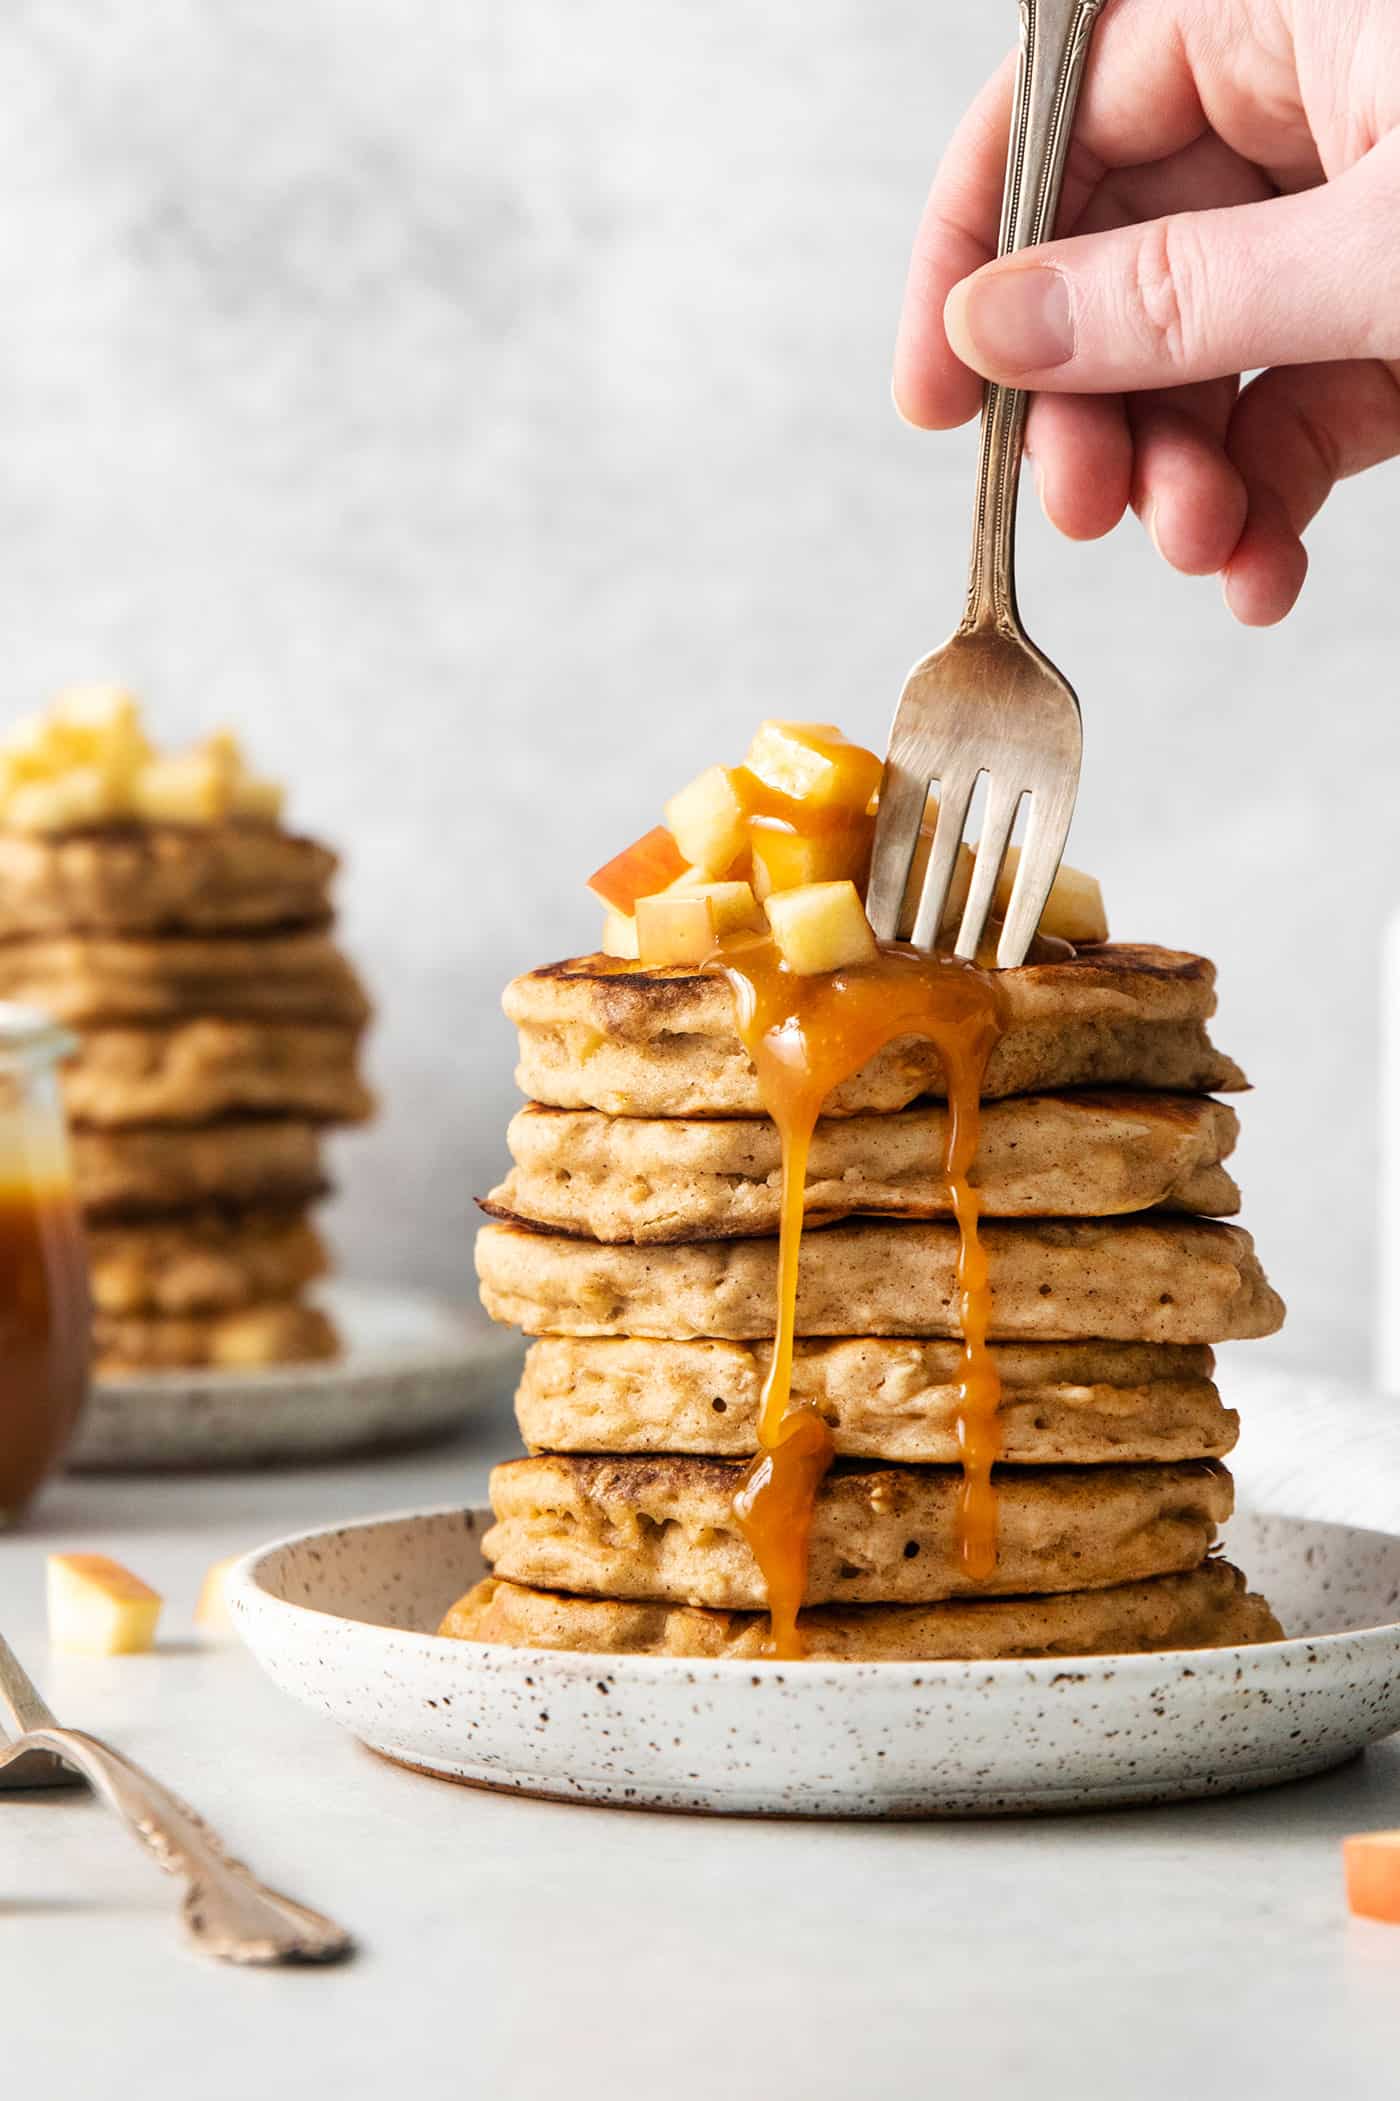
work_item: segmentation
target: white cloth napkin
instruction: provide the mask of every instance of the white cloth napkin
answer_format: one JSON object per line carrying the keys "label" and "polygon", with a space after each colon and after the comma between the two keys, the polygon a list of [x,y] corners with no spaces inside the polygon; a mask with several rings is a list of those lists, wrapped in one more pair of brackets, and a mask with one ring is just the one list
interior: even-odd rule
{"label": "white cloth napkin", "polygon": [[1241,1441],[1227,1462],[1236,1480],[1238,1506],[1400,1533],[1400,1396],[1384,1394],[1321,1375],[1234,1362],[1233,1355],[1222,1359],[1216,1376],[1223,1398],[1241,1414]]}

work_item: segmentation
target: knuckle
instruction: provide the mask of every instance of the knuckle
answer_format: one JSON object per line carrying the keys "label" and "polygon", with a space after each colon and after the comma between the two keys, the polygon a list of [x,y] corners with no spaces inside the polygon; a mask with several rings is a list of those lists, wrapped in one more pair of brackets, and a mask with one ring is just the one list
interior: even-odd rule
{"label": "knuckle", "polygon": [[1130,320],[1153,359],[1175,370],[1186,368],[1190,360],[1196,267],[1195,244],[1180,220],[1165,219],[1146,227],[1136,249],[1134,271],[1127,290],[1131,305]]}

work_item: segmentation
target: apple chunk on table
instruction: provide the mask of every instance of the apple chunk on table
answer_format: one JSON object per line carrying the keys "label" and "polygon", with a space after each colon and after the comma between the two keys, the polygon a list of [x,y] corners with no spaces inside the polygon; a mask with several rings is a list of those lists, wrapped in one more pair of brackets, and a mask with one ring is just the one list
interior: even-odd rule
{"label": "apple chunk on table", "polygon": [[1349,1909],[1358,1916],[1400,1925],[1400,1829],[1348,1836],[1343,1842],[1346,1888]]}
{"label": "apple chunk on table", "polygon": [[54,1649],[73,1654],[104,1656],[145,1652],[152,1647],[163,1602],[159,1594],[111,1557],[90,1553],[51,1554],[47,1567],[49,1640]]}

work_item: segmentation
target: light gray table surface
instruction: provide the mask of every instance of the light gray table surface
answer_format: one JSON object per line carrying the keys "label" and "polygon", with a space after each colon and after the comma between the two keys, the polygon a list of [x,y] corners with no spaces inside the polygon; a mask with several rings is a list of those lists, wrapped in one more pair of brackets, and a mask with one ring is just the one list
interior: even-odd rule
{"label": "light gray table surface", "polygon": [[[213,1559],[320,1520],[481,1497],[487,1464],[513,1434],[501,1417],[452,1450],[364,1465],[206,1478],[60,1480],[24,1531],[0,1539],[0,1622],[63,1718],[109,1735],[187,1795],[263,1874],[339,1916],[364,1942],[359,1960],[339,1972],[237,1972],[199,1960],[181,1945],[172,1886],[93,1804],[71,1796],[0,1800],[0,2058],[6,2090],[56,2101],[250,2101],[257,2095],[579,2097],[972,2096],[1173,2101],[1207,2083],[1241,2095],[1379,2097],[1396,2091],[1400,2058],[1400,1931],[1347,1918],[1338,1841],[1347,1830],[1400,1824],[1400,1737],[1337,1774],[1279,1791],[1194,1806],[1073,1818],[883,1826],[709,1820],[532,1803],[445,1785],[390,1767],[272,1689],[243,1651],[196,1644],[191,1613],[201,1575]],[[165,1592],[168,1609],[156,1655],[99,1662],[49,1657],[43,1629],[43,1556],[66,1546],[114,1551]]]}

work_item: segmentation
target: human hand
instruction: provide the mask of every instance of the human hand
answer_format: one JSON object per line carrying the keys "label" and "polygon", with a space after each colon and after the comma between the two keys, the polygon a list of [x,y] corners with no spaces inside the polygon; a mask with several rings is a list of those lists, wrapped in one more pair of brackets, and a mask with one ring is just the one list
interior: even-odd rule
{"label": "human hand", "polygon": [[1400,453],[1400,9],[1395,0],[1113,0],[1095,32],[1058,223],[1068,237],[993,263],[1016,66],[1008,60],[970,108],[944,158],[918,232],[895,352],[895,401],[912,424],[950,429],[978,411],[982,376],[1035,390],[1026,442],[1048,518],[1072,539],[1107,534],[1131,503],[1167,562],[1189,575],[1220,574],[1229,608],[1246,624],[1273,624],[1293,607],[1307,570],[1301,534],[1338,481]]}

